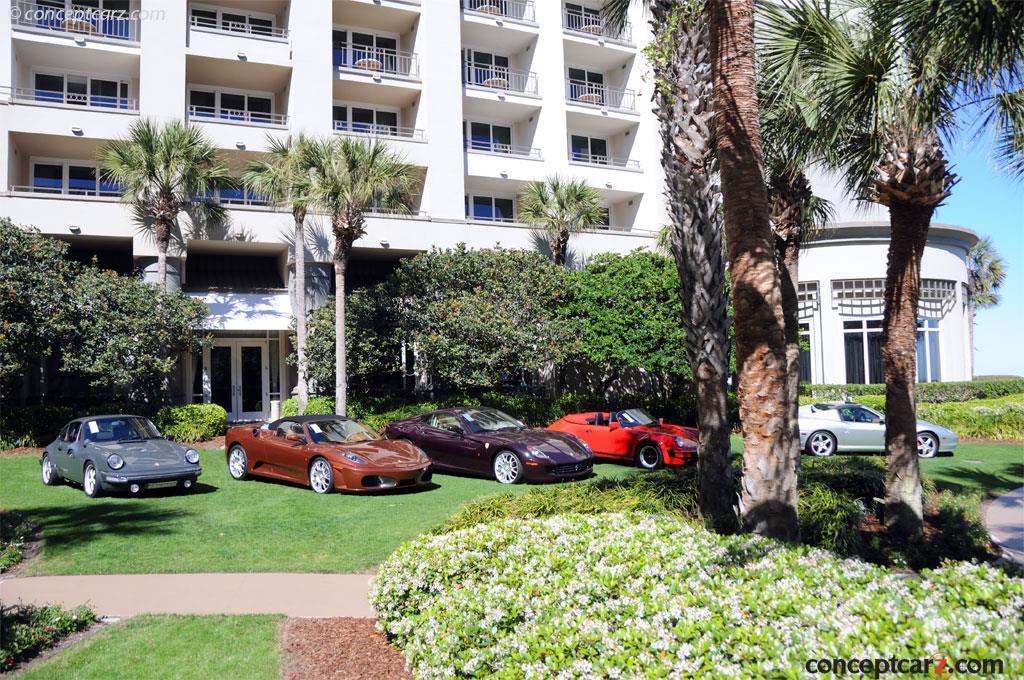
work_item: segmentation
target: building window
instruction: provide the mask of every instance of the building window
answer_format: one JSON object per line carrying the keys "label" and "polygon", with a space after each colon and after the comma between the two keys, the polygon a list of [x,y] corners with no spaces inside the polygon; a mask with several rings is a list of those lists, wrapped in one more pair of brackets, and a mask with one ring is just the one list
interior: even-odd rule
{"label": "building window", "polygon": [[204,395],[203,380],[203,351],[195,352],[191,355],[191,364],[192,376],[190,392],[190,399],[191,403],[203,403],[205,399]]}
{"label": "building window", "polygon": [[571,135],[570,141],[571,153],[571,160],[576,161],[595,164],[608,164],[609,160],[608,151],[608,143],[606,139],[594,138],[578,135]]}
{"label": "building window", "polygon": [[840,314],[852,316],[856,315],[863,316],[881,314],[884,308],[884,293],[885,279],[860,279],[838,280],[832,281],[832,290],[833,308],[838,309]]}
{"label": "building window", "polygon": [[398,70],[398,40],[396,35],[380,35],[368,32],[343,29],[334,29],[332,33],[332,58],[334,67],[340,67],[382,71],[395,74]]}
{"label": "building window", "polygon": [[227,11],[211,7],[203,7],[195,6],[190,8],[191,22],[194,26],[231,32],[248,33],[267,36],[274,33],[275,16],[267,14],[256,14],[232,9]]}
{"label": "building window", "polygon": [[917,340],[917,382],[931,382],[941,380],[938,320],[934,319],[918,319]]}
{"label": "building window", "polygon": [[505,89],[509,87],[510,69],[510,57],[471,49],[467,49],[465,55],[467,71],[467,80],[468,84]]}
{"label": "building window", "polygon": [[34,86],[33,96],[36,101],[72,104],[73,105],[125,109],[129,109],[128,90],[128,82],[83,75],[48,73],[35,73],[33,78]]}
{"label": "building window", "polygon": [[592,104],[603,104],[605,100],[605,93],[604,74],[571,67],[568,69],[569,89],[569,100]]}
{"label": "building window", "polygon": [[273,97],[265,93],[255,94],[240,92],[225,92],[212,90],[189,89],[189,115],[201,118],[214,118],[265,123],[274,122]]}
{"label": "building window", "polygon": [[471,220],[505,222],[514,222],[514,199],[485,196],[470,196],[466,195],[466,217]]}
{"label": "building window", "polygon": [[883,376],[881,348],[882,319],[843,321],[846,374],[846,384],[880,383],[884,382]]}
{"label": "building window", "polygon": [[511,153],[512,147],[512,130],[509,126],[477,122],[469,122],[469,135],[467,141],[467,148],[480,151],[488,151],[500,153]]}
{"label": "building window", "polygon": [[802,383],[812,383],[812,346],[811,329],[809,323],[799,323],[799,341],[800,345],[799,362],[799,381]]}
{"label": "building window", "polygon": [[47,160],[34,160],[30,162],[31,182],[31,191],[42,193],[65,194],[83,196],[119,196],[122,192],[121,186],[115,182],[105,173],[101,171],[96,163],[85,161]]}
{"label": "building window", "polygon": [[398,119],[399,115],[397,111],[382,110],[359,106],[333,105],[333,125],[335,130],[355,133],[394,136],[398,134]]}

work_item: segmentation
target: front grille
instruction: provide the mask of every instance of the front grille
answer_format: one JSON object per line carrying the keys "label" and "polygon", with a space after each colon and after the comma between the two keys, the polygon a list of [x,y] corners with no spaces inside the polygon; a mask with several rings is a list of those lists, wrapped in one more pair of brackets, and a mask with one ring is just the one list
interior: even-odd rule
{"label": "front grille", "polygon": [[556,475],[569,475],[578,474],[592,471],[592,463],[588,461],[586,462],[582,462],[570,464],[555,465],[551,468],[551,472]]}

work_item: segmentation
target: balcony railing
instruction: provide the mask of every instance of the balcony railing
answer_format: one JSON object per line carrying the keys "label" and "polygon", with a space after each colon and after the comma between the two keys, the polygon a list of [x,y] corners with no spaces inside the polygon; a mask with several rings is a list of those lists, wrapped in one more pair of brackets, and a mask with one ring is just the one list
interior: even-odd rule
{"label": "balcony railing", "polygon": [[362,123],[336,120],[332,122],[334,131],[343,134],[363,136],[378,138],[393,138],[408,139],[416,141],[425,141],[424,130],[416,128]]}
{"label": "balcony railing", "polygon": [[538,160],[542,160],[542,153],[541,149],[523,145],[517,145],[507,144],[485,140],[475,139],[477,140],[467,140],[464,146],[466,150],[478,153],[485,153],[517,157]]}
{"label": "balcony railing", "polygon": [[233,207],[241,206],[262,207],[269,207],[270,203],[266,197],[254,195],[240,190],[226,195],[222,193],[217,199],[220,204]]}
{"label": "balcony railing", "polygon": [[13,98],[17,101],[50,104],[62,104],[101,109],[111,109],[124,111],[137,112],[138,104],[136,99],[65,92],[45,90],[33,88],[13,88]]}
{"label": "balcony railing", "polygon": [[245,123],[264,126],[285,126],[287,122],[287,115],[282,114],[226,109],[217,109],[213,107],[191,105],[188,109],[189,119],[212,119],[218,122]]}
{"label": "balcony railing", "polygon": [[11,8],[12,23],[16,26],[79,35],[117,39],[132,42],[139,42],[139,23],[137,19],[128,17],[126,12],[114,10],[105,10],[79,5],[73,5],[69,8],[48,6],[27,0],[15,0]]}
{"label": "balcony railing", "polygon": [[498,17],[502,17],[531,22],[535,22],[535,9],[533,0],[462,0],[464,10],[476,13],[485,14]]}
{"label": "balcony railing", "polygon": [[623,43],[632,44],[631,27],[628,23],[617,29],[612,26],[602,17],[593,13],[566,9],[563,13],[564,30],[596,37],[605,38]]}
{"label": "balcony railing", "polygon": [[571,102],[601,107],[631,111],[635,111],[635,91],[630,89],[620,90],[609,88],[603,85],[576,80],[568,80],[567,85],[567,100]]}
{"label": "balcony railing", "polygon": [[288,37],[288,30],[284,28],[253,25],[241,22],[225,21],[218,22],[212,18],[193,16],[189,19],[191,28],[206,31],[240,35],[282,41],[286,41]]}
{"label": "balcony railing", "polygon": [[639,161],[630,159],[616,158],[605,155],[585,153],[572,151],[568,154],[570,162],[599,166],[605,166],[633,170],[639,170],[640,166]]}
{"label": "balcony railing", "polygon": [[537,78],[535,73],[514,70],[503,67],[467,63],[464,67],[464,76],[466,84],[474,87],[519,93],[536,96],[538,92]]}
{"label": "balcony railing", "polygon": [[66,187],[46,187],[30,185],[12,185],[9,190],[13,193],[31,193],[49,195],[55,195],[117,199],[121,196],[122,192],[121,188],[117,187],[93,189],[86,189]]}
{"label": "balcony railing", "polygon": [[333,47],[333,64],[336,68],[354,71],[403,76],[411,78],[419,78],[418,57],[412,53],[373,47],[342,45]]}
{"label": "balcony railing", "polygon": [[365,212],[366,216],[384,217],[388,217],[404,219],[425,219],[429,217],[428,212],[417,210],[407,211],[393,208],[375,207],[370,207]]}

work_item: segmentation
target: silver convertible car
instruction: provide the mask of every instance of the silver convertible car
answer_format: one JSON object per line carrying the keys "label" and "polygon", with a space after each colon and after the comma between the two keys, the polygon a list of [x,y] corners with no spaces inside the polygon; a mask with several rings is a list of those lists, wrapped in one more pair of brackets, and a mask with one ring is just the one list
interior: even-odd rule
{"label": "silver convertible car", "polygon": [[[825,403],[800,407],[799,412],[800,447],[810,454],[817,456],[828,456],[838,451],[881,452],[885,450],[885,434],[884,415],[857,403]],[[947,429],[929,422],[918,420],[917,425],[917,444],[919,458],[931,458],[940,453],[952,453],[958,442],[958,435]]]}
{"label": "silver convertible car", "polygon": [[108,490],[127,490],[136,495],[144,489],[170,486],[185,490],[192,489],[201,471],[198,452],[163,438],[153,423],[145,417],[133,415],[88,416],[73,420],[63,427],[56,440],[46,447],[40,458],[42,483],[53,486],[64,480],[81,485],[85,495],[93,498]]}

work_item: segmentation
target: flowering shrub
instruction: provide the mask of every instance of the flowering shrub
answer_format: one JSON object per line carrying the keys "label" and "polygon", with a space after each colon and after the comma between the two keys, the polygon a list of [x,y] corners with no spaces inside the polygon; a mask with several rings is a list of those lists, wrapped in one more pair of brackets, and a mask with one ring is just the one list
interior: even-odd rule
{"label": "flowering shrub", "polygon": [[96,617],[88,607],[83,606],[70,611],[64,610],[58,605],[35,606],[21,605],[5,608],[0,602],[0,672],[6,671],[19,662],[35,656],[41,651],[54,645],[60,640],[84,628],[93,622]]}
{"label": "flowering shrub", "polygon": [[609,514],[598,516],[567,515],[538,520],[511,520],[415,539],[387,559],[375,578],[370,597],[379,614],[379,626],[396,640],[417,676],[578,677],[801,677],[808,659],[826,657],[1003,658],[1008,677],[1024,673],[1023,622],[1024,582],[986,565],[959,564],[908,577],[856,560],[845,560],[818,549],[788,546],[751,535],[721,536],[685,520],[634,514]]}

